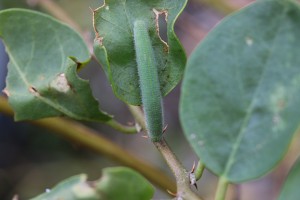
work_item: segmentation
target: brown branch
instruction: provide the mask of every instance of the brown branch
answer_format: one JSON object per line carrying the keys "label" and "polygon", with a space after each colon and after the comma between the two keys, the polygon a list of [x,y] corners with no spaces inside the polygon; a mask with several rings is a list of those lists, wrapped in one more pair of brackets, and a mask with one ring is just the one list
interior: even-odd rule
{"label": "brown branch", "polygon": [[[164,139],[162,139],[162,140],[158,142],[154,142],[154,144],[165,160],[174,175],[176,180],[177,190],[176,196],[188,200],[200,200],[202,199],[198,196],[191,190],[190,185],[191,185],[190,180],[190,175],[172,151]],[[138,123],[140,124],[144,131],[145,129],[146,131],[146,125],[144,116],[140,108],[136,106],[129,106],[129,109],[137,122]]]}
{"label": "brown branch", "polygon": [[[50,118],[34,121],[29,121],[33,124],[47,129],[52,131],[56,134],[68,140],[78,144],[99,154],[103,155],[116,161],[122,164],[132,168],[138,171],[142,174],[153,183],[162,189],[167,190],[176,191],[176,186],[173,180],[160,170],[137,158],[133,155],[127,151],[121,148],[115,144],[101,136],[101,134],[75,121],[59,118]],[[0,95],[0,112],[13,117],[13,111],[4,97]]]}
{"label": "brown branch", "polygon": [[177,189],[177,197],[180,197],[187,200],[200,200],[202,199],[198,196],[191,190],[190,185],[190,180],[189,171],[188,173],[175,155],[171,150],[170,148],[164,139],[163,139],[159,142],[154,142],[154,144],[159,151],[163,156],[169,167],[172,171],[176,179]]}

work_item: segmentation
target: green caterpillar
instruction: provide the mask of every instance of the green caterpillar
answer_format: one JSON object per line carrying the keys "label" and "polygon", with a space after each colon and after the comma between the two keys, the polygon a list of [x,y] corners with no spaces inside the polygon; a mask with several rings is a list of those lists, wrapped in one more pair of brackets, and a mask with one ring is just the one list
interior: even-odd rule
{"label": "green caterpillar", "polygon": [[153,142],[157,142],[162,139],[163,129],[163,117],[162,100],[156,62],[155,59],[153,50],[146,24],[142,21],[137,20],[134,24],[134,41],[135,45],[136,57],[138,68],[139,81],[140,85],[143,106],[145,114],[147,130],[150,138]]}

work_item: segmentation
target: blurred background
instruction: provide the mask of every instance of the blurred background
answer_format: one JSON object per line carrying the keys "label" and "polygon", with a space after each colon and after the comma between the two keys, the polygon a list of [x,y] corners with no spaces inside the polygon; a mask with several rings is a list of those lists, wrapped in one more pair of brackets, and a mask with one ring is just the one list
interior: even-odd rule
{"label": "blurred background", "polygon": [[[0,200],[11,200],[16,193],[22,199],[27,199],[45,191],[46,188],[50,188],[61,180],[76,174],[85,173],[89,174],[89,180],[94,180],[100,177],[102,167],[120,166],[120,164],[71,143],[44,129],[39,128],[24,122],[15,123],[11,117],[0,114]],[[185,47],[187,56],[213,27],[225,16],[252,2],[252,0],[190,0],[186,8],[178,20],[175,31]],[[299,140],[294,140],[287,156],[273,172],[258,180],[236,186],[231,186],[228,195],[228,199],[237,200],[270,200],[275,199],[290,167],[300,149]],[[92,61],[89,65],[80,72],[80,76],[85,79],[89,79],[95,96],[104,110],[112,114],[120,121],[124,123],[132,122],[133,120],[125,104],[114,96],[102,69],[96,62]],[[180,84],[164,99],[165,111],[165,120],[168,125],[166,139],[186,168],[191,169],[194,161],[198,161],[196,157],[183,135],[178,117],[178,105],[180,93]],[[153,145],[139,134],[135,135],[125,135],[115,131],[105,125],[92,123],[86,123],[86,125],[98,130],[100,134],[134,154],[138,157],[162,169],[167,174],[171,175],[169,169]],[[100,0],[53,0],[60,8],[76,22],[78,27],[83,31],[85,39],[89,41],[93,41],[91,8],[96,8],[104,3]],[[198,192],[205,200],[213,200],[217,180],[215,176],[206,170],[202,178],[198,183]],[[0,0],[0,9],[20,7],[38,10],[51,14],[44,7],[41,0]],[[0,39],[0,91],[4,89],[8,58]],[[163,191],[157,190],[154,199],[172,199]]]}

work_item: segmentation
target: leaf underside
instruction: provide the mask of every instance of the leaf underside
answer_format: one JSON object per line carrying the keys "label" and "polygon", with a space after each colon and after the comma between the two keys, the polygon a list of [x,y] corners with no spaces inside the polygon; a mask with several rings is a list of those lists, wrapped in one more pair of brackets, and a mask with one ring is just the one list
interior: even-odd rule
{"label": "leaf underside", "polygon": [[254,4],[224,19],[206,38],[195,50],[188,61],[187,68],[183,83],[180,107],[180,115],[185,134],[191,145],[208,169],[231,182],[241,182],[259,177],[267,172],[275,166],[283,156],[300,121],[300,67],[300,36],[300,12],[298,3],[289,1],[262,1]]}
{"label": "leaf underside", "polygon": [[[155,55],[155,58],[158,70],[161,91],[164,96],[170,92],[178,83],[181,80],[185,65],[186,59],[184,51],[174,32],[174,24],[178,16],[182,12],[187,0],[154,0],[150,1],[146,0],[106,0],[104,5],[94,11],[94,25],[96,34],[96,38],[94,44],[94,53],[104,69],[109,79],[116,96],[128,104],[141,105],[141,100],[134,46],[133,33],[133,25],[136,20],[142,20],[147,24]],[[156,16],[155,12],[161,12],[160,16],[163,18],[163,11],[167,16],[167,45],[160,39],[160,35],[157,31],[156,20]]]}
{"label": "leaf underside", "polygon": [[108,121],[111,117],[99,110],[98,102],[93,97],[91,90],[87,81],[80,79],[77,75],[77,68],[89,61],[90,57],[88,49],[80,36],[72,29],[49,16],[40,13],[22,9],[8,9],[0,12],[0,36],[4,41],[10,60],[8,67],[7,85],[5,92],[9,97],[9,101],[15,112],[15,120],[30,120],[48,117],[61,116],[68,116],[79,120],[96,121]]}
{"label": "leaf underside", "polygon": [[154,193],[154,189],[152,185],[142,176],[138,173],[133,170],[123,167],[115,167],[113,168],[109,168],[103,169],[103,173],[101,178],[99,180],[91,182],[87,182],[87,176],[83,174],[84,175],[78,175],[67,179],[63,181],[49,191],[34,198],[31,200],[59,199],[70,200],[135,200],[148,200],[152,198]]}

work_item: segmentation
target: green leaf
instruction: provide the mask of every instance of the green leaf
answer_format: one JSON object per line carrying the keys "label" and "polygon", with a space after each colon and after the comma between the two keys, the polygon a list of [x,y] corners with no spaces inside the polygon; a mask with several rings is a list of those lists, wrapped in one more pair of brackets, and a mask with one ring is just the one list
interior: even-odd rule
{"label": "green leaf", "polygon": [[92,185],[87,182],[87,175],[83,174],[81,175],[74,176],[63,181],[56,186],[52,189],[45,189],[47,190],[45,193],[38,196],[34,198],[31,199],[33,200],[54,200],[58,199],[71,200],[96,200],[100,199],[100,195],[96,190],[96,189],[91,186]]}
{"label": "green leaf", "polygon": [[0,36],[4,41],[10,60],[8,67],[7,86],[5,91],[9,97],[9,101],[15,112],[15,120],[32,120],[47,117],[60,116],[65,115],[79,120],[98,121],[106,121],[112,118],[99,110],[98,102],[93,98],[91,90],[87,81],[80,79],[77,75],[76,70],[90,60],[89,50],[82,39],[74,30],[54,19],[44,14],[23,9],[8,9],[0,12]]}
{"label": "green leaf", "polygon": [[299,186],[300,184],[300,158],[297,159],[299,160],[297,160],[289,173],[289,174],[286,181],[283,186],[281,193],[278,200],[299,200],[300,194]]}
{"label": "green leaf", "polygon": [[103,195],[103,199],[112,200],[147,200],[152,199],[154,193],[154,189],[152,185],[142,176],[140,174],[129,168],[121,167],[116,167],[114,168],[107,168],[103,170],[102,178],[100,180],[97,184],[97,188]]}
{"label": "green leaf", "polygon": [[137,200],[148,200],[152,198],[154,193],[154,189],[152,185],[142,176],[138,173],[131,169],[124,167],[116,167],[112,168],[107,168],[103,170],[102,178],[96,181],[91,182],[87,182],[87,178],[86,175],[80,175],[72,177],[60,183],[52,189],[47,192],[32,199],[33,200],[57,199],[72,200]]}
{"label": "green leaf", "polygon": [[232,182],[240,182],[259,177],[267,172],[276,165],[283,156],[300,121],[300,71],[299,67],[300,61],[300,25],[300,12],[298,3],[287,1],[282,2],[274,1],[264,1],[255,3],[239,12],[224,19],[206,38],[195,50],[188,61],[187,68],[183,83],[180,107],[180,115],[185,134],[197,154],[204,162],[205,166],[225,180]]}
{"label": "green leaf", "polygon": [[[141,105],[141,99],[134,46],[133,31],[133,26],[135,20],[143,20],[148,27],[148,29],[154,51],[159,77],[161,91],[164,96],[168,94],[178,83],[181,80],[186,60],[185,53],[174,32],[174,24],[178,16],[182,12],[187,0],[134,0],[130,1],[122,0],[106,0],[104,5],[94,11],[94,24],[96,35],[96,39],[94,45],[94,52],[97,58],[103,67],[109,79],[116,96],[125,102],[130,104],[137,105]],[[167,13],[167,44],[160,39],[160,35],[157,31],[156,21],[156,16],[155,12],[161,12],[160,16],[163,17],[162,12]]]}

